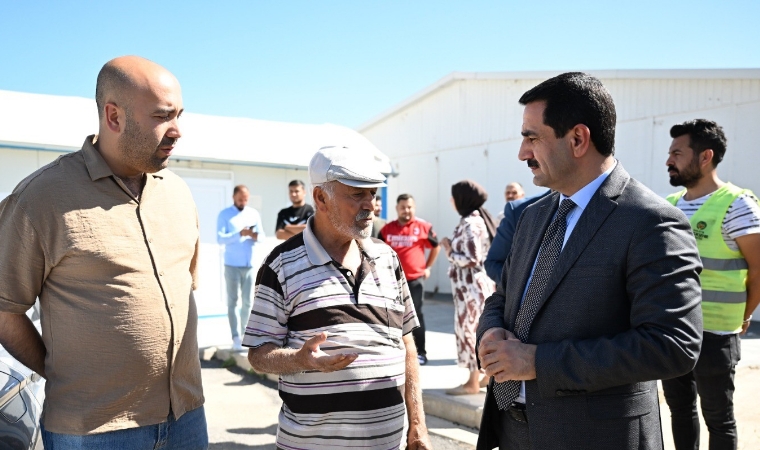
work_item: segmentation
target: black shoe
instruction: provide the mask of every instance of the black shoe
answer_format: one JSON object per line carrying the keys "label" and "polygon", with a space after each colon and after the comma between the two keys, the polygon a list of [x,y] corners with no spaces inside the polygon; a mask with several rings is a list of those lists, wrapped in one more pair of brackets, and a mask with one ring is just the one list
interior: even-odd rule
{"label": "black shoe", "polygon": [[419,365],[426,365],[428,361],[426,355],[419,355],[418,353],[418,359]]}

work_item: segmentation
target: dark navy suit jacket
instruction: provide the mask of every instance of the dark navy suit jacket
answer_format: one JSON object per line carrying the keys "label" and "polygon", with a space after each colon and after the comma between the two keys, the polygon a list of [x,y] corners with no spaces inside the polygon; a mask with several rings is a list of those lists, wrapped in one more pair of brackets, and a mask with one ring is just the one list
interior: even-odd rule
{"label": "dark navy suit jacket", "polygon": [[[536,378],[525,382],[529,443],[532,448],[544,450],[590,449],[597,450],[662,450],[663,442],[656,380],[673,378],[692,371],[699,354],[702,336],[701,292],[699,281],[701,262],[691,228],[683,213],[630,176],[619,163],[596,192],[584,210],[558,258],[539,300],[526,342],[535,345]],[[517,224],[513,247],[496,290],[486,301],[477,332],[478,344],[486,331],[492,328],[514,329],[521,301],[544,235],[559,205],[560,193],[553,193],[525,209]],[[491,384],[484,405],[477,450],[489,450],[498,446],[503,426]]]}
{"label": "dark navy suit jacket", "polygon": [[534,203],[549,194],[551,191],[535,196],[507,202],[504,209],[504,217],[498,226],[497,230],[484,264],[488,276],[499,285],[501,278],[504,265],[511,250],[513,238],[516,226],[521,214],[526,207]]}

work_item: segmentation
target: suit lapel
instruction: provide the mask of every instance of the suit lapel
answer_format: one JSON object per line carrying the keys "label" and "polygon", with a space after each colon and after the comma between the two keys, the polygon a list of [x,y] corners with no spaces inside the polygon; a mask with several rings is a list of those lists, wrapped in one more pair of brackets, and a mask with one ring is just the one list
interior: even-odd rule
{"label": "suit lapel", "polygon": [[508,314],[510,329],[514,329],[514,325],[524,292],[545,233],[557,209],[560,195],[556,192],[549,195],[550,201],[541,200],[535,204],[538,209],[534,222],[522,224],[523,230],[519,236],[515,236],[515,243],[525,240],[527,248],[516,257],[514,253],[510,263],[515,266],[515,270],[510,272],[515,273],[519,280],[518,289],[511,289],[507,295],[511,296],[510,301],[511,308]]}
{"label": "suit lapel", "polygon": [[543,306],[581,254],[589,244],[594,236],[607,218],[617,206],[617,199],[631,178],[618,161],[617,166],[608,177],[593,196],[581,215],[561,253],[546,286],[538,306],[539,311]]}

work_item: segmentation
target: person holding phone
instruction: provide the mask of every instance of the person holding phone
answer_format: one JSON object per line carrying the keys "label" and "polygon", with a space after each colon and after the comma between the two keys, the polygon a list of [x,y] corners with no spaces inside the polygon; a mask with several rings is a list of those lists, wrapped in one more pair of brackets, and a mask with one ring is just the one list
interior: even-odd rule
{"label": "person holding phone", "polygon": [[233,205],[221,211],[217,221],[217,242],[225,247],[224,259],[225,269],[225,277],[228,305],[228,318],[232,336],[233,350],[242,352],[241,338],[244,334],[251,308],[251,290],[254,282],[255,272],[253,266],[254,247],[258,241],[264,237],[263,229],[259,212],[254,208],[247,206],[249,195],[249,189],[243,185],[237,185],[233,191]]}

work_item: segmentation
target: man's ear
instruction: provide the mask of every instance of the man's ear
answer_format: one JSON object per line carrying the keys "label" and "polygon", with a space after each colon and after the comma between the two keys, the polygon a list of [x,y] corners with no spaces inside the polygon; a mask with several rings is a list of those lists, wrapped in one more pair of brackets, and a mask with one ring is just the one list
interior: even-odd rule
{"label": "man's ear", "polygon": [[590,134],[590,130],[585,124],[577,124],[568,132],[569,136],[568,137],[574,156],[577,158],[583,157],[587,152],[591,144]]}
{"label": "man's ear", "polygon": [[714,151],[711,149],[707,149],[699,153],[699,163],[700,167],[705,167],[708,165],[712,168],[714,167],[712,163],[714,156]]}
{"label": "man's ear", "polygon": [[326,211],[326,194],[322,188],[314,186],[312,193],[312,197],[314,202],[314,205],[318,211]]}
{"label": "man's ear", "polygon": [[125,119],[124,111],[119,106],[112,102],[108,102],[104,107],[104,119],[107,128],[114,133],[119,134],[124,131]]}

